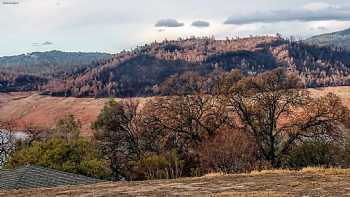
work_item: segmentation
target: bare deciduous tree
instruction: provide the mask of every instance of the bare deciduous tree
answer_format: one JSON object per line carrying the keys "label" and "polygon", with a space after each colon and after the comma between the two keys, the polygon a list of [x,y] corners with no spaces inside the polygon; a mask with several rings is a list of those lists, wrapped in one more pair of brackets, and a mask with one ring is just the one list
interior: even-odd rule
{"label": "bare deciduous tree", "polygon": [[113,180],[119,180],[128,178],[127,172],[129,171],[129,162],[139,158],[140,156],[139,146],[136,122],[138,114],[137,110],[138,106],[138,102],[129,101],[123,102],[116,102],[113,100],[107,103],[93,126],[95,130],[95,138],[98,148],[109,161]]}
{"label": "bare deciduous tree", "polygon": [[176,96],[163,98],[159,98],[155,101],[153,101],[153,109],[154,113],[147,117],[157,117],[158,123],[165,131],[168,146],[175,148],[183,149],[183,151],[190,149],[192,145],[196,145],[209,136],[215,135],[217,130],[225,125],[228,120],[228,116],[223,105],[219,104],[215,97],[208,95],[193,95],[189,96]]}
{"label": "bare deciduous tree", "polygon": [[246,131],[249,135],[253,136],[264,159],[270,161],[273,167],[279,167],[281,158],[287,153],[291,145],[303,141],[308,138],[325,137],[331,139],[340,135],[340,128],[345,122],[349,112],[347,108],[343,106],[339,98],[334,95],[330,95],[320,98],[312,98],[307,90],[300,86],[298,79],[281,68],[274,71],[269,72],[256,76],[244,78],[234,76],[234,80],[228,80],[232,84],[226,84],[222,96],[233,115],[235,120],[238,121],[237,125]]}
{"label": "bare deciduous tree", "polygon": [[11,152],[15,150],[16,144],[15,129],[15,125],[13,121],[10,121],[6,122],[0,122],[0,166],[3,166],[6,161],[11,153]]}

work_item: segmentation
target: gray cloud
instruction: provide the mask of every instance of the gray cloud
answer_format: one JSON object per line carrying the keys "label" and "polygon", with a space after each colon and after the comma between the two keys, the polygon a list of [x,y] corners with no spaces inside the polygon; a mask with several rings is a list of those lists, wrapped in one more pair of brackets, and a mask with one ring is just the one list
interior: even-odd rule
{"label": "gray cloud", "polygon": [[180,27],[184,26],[184,23],[179,22],[175,19],[162,19],[158,21],[155,25],[157,27]]}
{"label": "gray cloud", "polygon": [[317,28],[318,30],[322,30],[323,31],[328,30],[328,28],[323,26],[318,26]]}
{"label": "gray cloud", "polygon": [[206,21],[205,21],[197,20],[199,21],[194,21],[192,24],[192,26],[197,27],[209,27],[210,25],[210,23]]}
{"label": "gray cloud", "polygon": [[32,43],[32,46],[37,46],[35,47],[43,46],[47,46],[55,44],[53,42],[45,41],[47,42],[39,43]]}
{"label": "gray cloud", "polygon": [[323,26],[319,26],[315,27],[312,27],[308,30],[313,31],[328,31],[329,29],[327,27]]}
{"label": "gray cloud", "polygon": [[20,3],[17,1],[3,1],[2,4],[5,5],[17,5]]}
{"label": "gray cloud", "polygon": [[48,41],[47,41],[43,43],[41,44],[43,45],[53,45],[53,43]]}
{"label": "gray cloud", "polygon": [[265,23],[283,22],[294,21],[304,21],[302,22],[316,21],[331,20],[346,21],[350,20],[350,9],[345,7],[341,8],[337,7],[327,7],[327,8],[316,10],[310,10],[303,8],[299,9],[281,10],[275,10],[264,12],[258,12],[251,14],[239,16],[232,16],[227,19],[223,24],[232,24],[236,25],[256,23],[260,22]]}

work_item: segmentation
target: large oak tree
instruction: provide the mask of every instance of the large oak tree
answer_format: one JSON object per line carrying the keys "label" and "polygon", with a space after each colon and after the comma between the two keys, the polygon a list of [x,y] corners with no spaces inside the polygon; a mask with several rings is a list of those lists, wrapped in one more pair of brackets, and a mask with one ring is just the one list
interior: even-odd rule
{"label": "large oak tree", "polygon": [[289,150],[292,145],[303,142],[310,139],[323,138],[330,140],[342,137],[342,127],[348,121],[349,111],[342,103],[336,95],[332,94],[322,97],[316,98],[311,97],[309,92],[300,85],[298,77],[282,69],[278,69],[273,71],[249,77],[242,78],[237,71],[228,77],[224,77],[221,83],[220,95],[227,104],[228,108],[232,115],[236,126],[241,128],[254,138],[261,154],[262,158],[269,161],[273,167],[280,167],[281,161],[283,157]]}

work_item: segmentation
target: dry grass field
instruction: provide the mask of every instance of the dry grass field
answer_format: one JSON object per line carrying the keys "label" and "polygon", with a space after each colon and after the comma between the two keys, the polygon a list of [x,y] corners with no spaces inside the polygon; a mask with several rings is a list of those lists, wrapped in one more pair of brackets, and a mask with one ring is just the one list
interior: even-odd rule
{"label": "dry grass field", "polygon": [[71,98],[65,98],[42,96],[36,93],[29,94],[19,93],[14,93],[10,94],[0,94],[0,109],[0,120],[6,121],[9,120],[15,120],[18,124],[23,126],[27,124],[31,124],[42,127],[49,128],[53,127],[58,120],[68,114],[73,114],[81,121],[83,134],[88,136],[90,129],[90,125],[93,120],[95,120],[104,104],[109,99]]}
{"label": "dry grass field", "polygon": [[[81,122],[83,127],[82,130],[82,134],[87,136],[91,135],[90,124],[95,120],[107,99],[81,98],[76,98],[68,97],[70,98],[58,97],[42,96],[36,93],[14,93],[8,94],[0,93],[0,121],[11,120],[15,120],[20,125],[33,124],[39,126],[50,128],[54,126],[56,122],[66,114],[74,114]],[[310,89],[313,95],[317,96],[321,96],[331,92],[336,94],[341,97],[344,103],[350,108],[350,86],[346,86],[344,87],[334,87],[318,89]],[[135,98],[139,100],[144,101],[146,100],[143,98]]]}
{"label": "dry grass field", "polygon": [[202,197],[207,196],[250,196],[261,197],[306,196],[350,196],[350,170],[328,169],[308,168],[301,171],[292,171],[282,170],[254,172],[248,174],[228,175],[213,174],[197,178],[188,178],[172,180],[164,180],[137,182],[133,182],[103,183],[95,185],[66,187],[45,189],[22,190],[6,192],[0,192],[0,196],[28,197],[31,196],[41,197],[46,196],[54,196],[69,197],[73,196],[92,197],[109,197],[116,196],[120,197],[127,196],[198,196]]}
{"label": "dry grass field", "polygon": [[350,108],[350,86],[344,86],[342,87],[331,87],[323,88],[313,89],[309,89],[309,91],[313,94],[311,95],[318,96],[324,96],[329,93],[333,93],[340,97],[345,105],[349,108]]}
{"label": "dry grass field", "polygon": [[[96,120],[97,117],[104,105],[109,99],[107,98],[98,99],[90,98],[57,97],[44,96],[34,92],[28,93],[22,92],[24,93],[9,93],[11,94],[0,93],[0,121],[7,121],[14,120],[21,127],[31,124],[37,126],[47,128],[52,128],[56,123],[60,119],[66,115],[72,114],[79,119],[82,124],[82,136],[91,136],[91,123]],[[144,101],[144,98],[138,100]]]}

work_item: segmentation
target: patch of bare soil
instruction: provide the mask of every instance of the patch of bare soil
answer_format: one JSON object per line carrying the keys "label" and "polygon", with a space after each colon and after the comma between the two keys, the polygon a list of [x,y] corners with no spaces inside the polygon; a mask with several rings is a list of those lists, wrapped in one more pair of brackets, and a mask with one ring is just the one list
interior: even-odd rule
{"label": "patch of bare soil", "polygon": [[258,175],[249,174],[243,175],[211,176],[207,177],[178,179],[176,180],[167,180],[136,182],[104,183],[95,185],[68,187],[45,189],[22,190],[9,192],[0,193],[0,196],[28,197],[29,196],[60,196],[64,197],[73,196],[95,197],[110,196],[201,196],[258,196],[314,196],[349,196],[350,192],[350,174],[329,175],[318,173],[307,173],[291,172],[289,173],[266,173]]}

